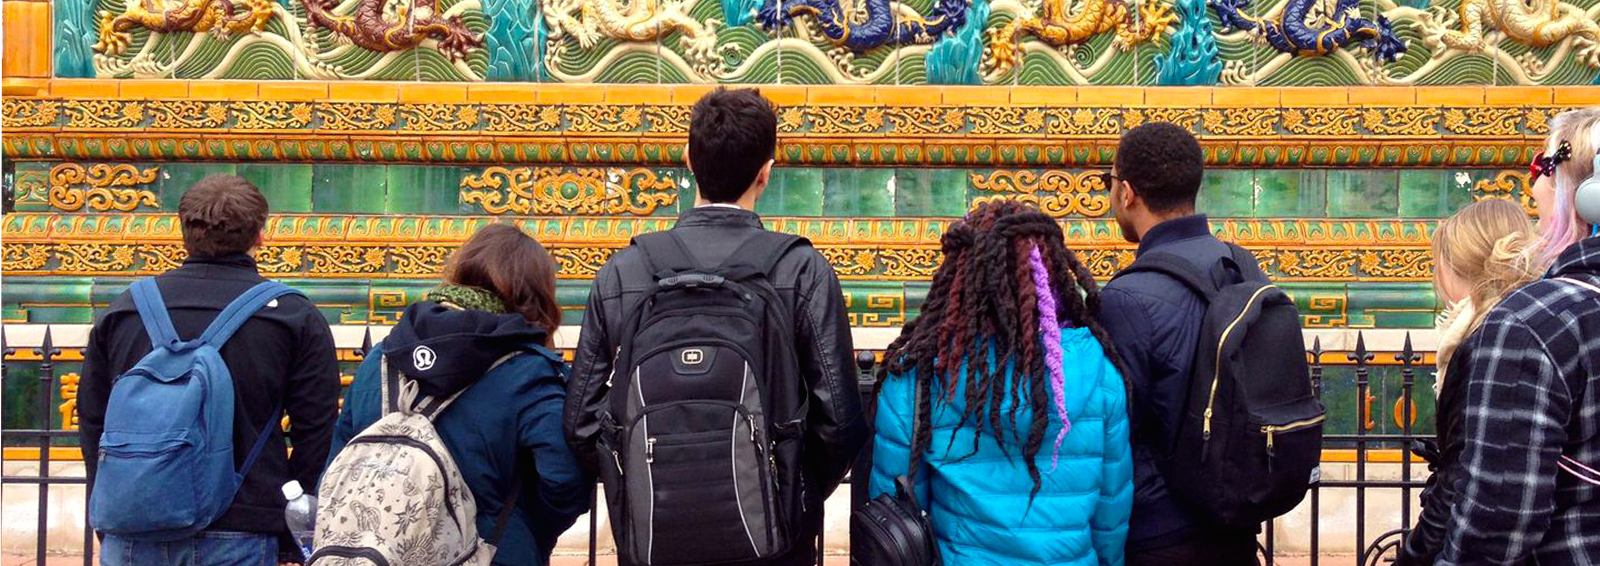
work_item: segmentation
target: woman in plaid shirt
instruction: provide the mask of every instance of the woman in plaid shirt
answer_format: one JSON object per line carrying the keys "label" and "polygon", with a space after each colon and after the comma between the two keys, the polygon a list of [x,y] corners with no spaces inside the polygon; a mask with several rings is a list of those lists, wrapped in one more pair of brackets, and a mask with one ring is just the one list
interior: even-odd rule
{"label": "woman in plaid shirt", "polygon": [[[1510,293],[1485,315],[1481,326],[1458,346],[1440,399],[1455,398],[1461,410],[1441,415],[1439,430],[1441,453],[1433,504],[1425,506],[1418,528],[1407,542],[1407,563],[1448,565],[1487,564],[1600,565],[1600,452],[1600,379],[1590,379],[1600,371],[1600,236],[1574,212],[1573,195],[1578,185],[1596,173],[1593,164],[1600,145],[1600,108],[1567,112],[1553,119],[1547,148],[1530,165],[1532,194],[1540,209],[1539,242],[1530,250],[1537,264],[1549,266],[1543,278]],[[1430,549],[1414,555],[1412,549]]]}

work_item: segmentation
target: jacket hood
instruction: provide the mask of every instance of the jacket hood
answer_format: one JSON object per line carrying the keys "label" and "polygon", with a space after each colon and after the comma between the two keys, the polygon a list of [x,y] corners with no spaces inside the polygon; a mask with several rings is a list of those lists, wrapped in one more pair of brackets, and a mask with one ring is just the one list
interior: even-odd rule
{"label": "jacket hood", "polygon": [[496,314],[483,311],[454,308],[429,300],[409,306],[383,343],[382,350],[388,364],[417,381],[422,395],[448,396],[473,384],[507,354],[523,351],[544,343],[548,335],[546,330],[528,322],[519,314]]}

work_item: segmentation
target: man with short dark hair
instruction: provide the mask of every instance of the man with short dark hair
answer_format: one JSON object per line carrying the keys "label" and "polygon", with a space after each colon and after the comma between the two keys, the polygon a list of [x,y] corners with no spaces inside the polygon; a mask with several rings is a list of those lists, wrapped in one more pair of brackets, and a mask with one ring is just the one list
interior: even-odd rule
{"label": "man with short dark hair", "polygon": [[[340,387],[333,340],[328,323],[312,302],[293,293],[273,300],[249,318],[219,351],[234,381],[233,453],[236,467],[243,464],[261,430],[270,429],[265,449],[249,469],[228,510],[194,538],[155,543],[106,535],[101,553],[102,563],[112,566],[133,565],[256,566],[278,562],[280,535],[287,535],[281,486],[293,479],[313,494],[328,454]],[[250,253],[262,243],[269,205],[254,185],[235,175],[214,175],[197,182],[181,197],[178,216],[188,258],[179,267],[154,278],[179,339],[195,340],[232,301],[263,280]],[[81,443],[90,484],[94,483],[101,439],[114,380],[152,351],[152,341],[129,293],[124,293],[112,302],[91,330],[78,397]],[[285,412],[292,424],[286,436],[277,424]],[[285,557],[297,556],[293,546],[285,545]],[[291,457],[284,436],[295,446]]]}
{"label": "man with short dark hair", "polygon": [[[1129,525],[1127,563],[1131,566],[1239,565],[1255,563],[1255,532],[1214,528],[1202,509],[1195,509],[1169,490],[1156,459],[1174,433],[1183,411],[1206,303],[1199,295],[1165,273],[1137,272],[1118,277],[1104,287],[1099,317],[1115,343],[1132,387],[1129,416],[1134,425],[1134,505]],[[1192,133],[1171,123],[1153,122],[1129,130],[1121,139],[1112,172],[1105,175],[1116,220],[1125,239],[1138,244],[1137,255],[1157,250],[1190,259],[1202,273],[1214,273],[1213,267],[1232,254],[1229,245],[1212,236],[1206,216],[1194,210],[1203,175],[1204,155]],[[1246,277],[1263,277],[1257,264],[1240,266]]]}
{"label": "man with short dark hair", "polygon": [[[810,246],[797,245],[780,254],[766,277],[791,328],[799,384],[781,383],[781,389],[804,393],[807,409],[796,430],[800,437],[798,485],[781,485],[786,490],[800,490],[801,509],[791,510],[801,523],[786,553],[761,561],[765,564],[792,565],[815,564],[824,500],[841,482],[866,439],[866,423],[861,414],[848,318],[839,281],[829,263]],[[754,209],[770,178],[776,146],[776,117],[771,104],[754,89],[718,89],[702,97],[692,108],[687,160],[699,186],[695,208],[682,214],[670,233],[683,243],[685,258],[700,266],[718,266],[765,230]],[[646,292],[657,285],[656,258],[637,243],[616,253],[596,275],[585,313],[567,400],[565,422],[569,444],[591,473],[624,465],[617,452],[601,450],[603,412],[610,418],[607,393],[629,377],[615,376],[618,350],[628,339],[623,326]],[[685,546],[708,541],[650,540],[656,552],[695,552]],[[697,365],[702,359],[698,349],[680,363]],[[746,529],[759,528],[762,516],[754,516]],[[623,526],[612,525],[620,543],[624,541]],[[782,456],[770,463],[774,471],[784,466]],[[755,529],[750,545],[766,535]],[[797,395],[768,390],[760,395]],[[657,412],[658,418],[673,419],[674,415]],[[743,470],[752,475],[744,481],[754,481],[756,470]],[[718,487],[701,492],[715,497]]]}

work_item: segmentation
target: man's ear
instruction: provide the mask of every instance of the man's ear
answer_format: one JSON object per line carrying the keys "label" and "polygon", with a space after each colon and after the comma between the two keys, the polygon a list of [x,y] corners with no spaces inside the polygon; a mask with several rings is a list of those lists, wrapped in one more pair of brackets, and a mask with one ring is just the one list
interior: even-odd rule
{"label": "man's ear", "polygon": [[775,161],[769,160],[758,173],[747,193],[752,203],[758,200],[762,195],[770,182],[771,172]]}
{"label": "man's ear", "polygon": [[684,152],[685,166],[692,170],[692,158],[690,154],[690,147],[688,143],[685,143],[684,148]]}
{"label": "man's ear", "polygon": [[1133,187],[1124,180],[1119,179],[1118,182],[1120,186],[1119,197],[1121,208],[1124,210],[1133,210],[1135,205],[1142,205],[1142,201]]}

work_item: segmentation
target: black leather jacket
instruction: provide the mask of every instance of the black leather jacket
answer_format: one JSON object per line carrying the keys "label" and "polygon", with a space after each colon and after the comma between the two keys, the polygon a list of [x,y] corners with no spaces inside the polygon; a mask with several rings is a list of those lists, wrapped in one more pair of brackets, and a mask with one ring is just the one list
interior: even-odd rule
{"label": "black leather jacket", "polygon": [[1460,498],[1459,466],[1450,465],[1459,461],[1464,446],[1462,413],[1467,389],[1465,385],[1466,368],[1459,350],[1447,369],[1446,375],[1454,377],[1444,380],[1436,406],[1436,421],[1437,441],[1421,441],[1411,449],[1429,462],[1430,475],[1421,496],[1422,509],[1417,521],[1406,537],[1394,563],[1398,566],[1430,566],[1435,563],[1444,546],[1453,507]]}
{"label": "black leather jacket", "polygon": [[[808,491],[808,523],[820,528],[822,501],[840,484],[868,437],[860,401],[848,318],[840,283],[828,262],[809,245],[792,248],[768,276],[781,298],[795,313],[798,361],[810,395],[805,440],[802,455],[807,484],[822,488]],[[582,464],[593,474],[599,465],[596,443],[599,432],[598,414],[602,406],[623,320],[654,280],[639,250],[632,247],[617,252],[596,275],[585,313],[568,393],[564,418],[568,442]],[[754,212],[728,207],[698,207],[682,215],[674,229],[685,240],[695,260],[703,265],[719,265],[744,241],[746,235],[764,228]]]}

